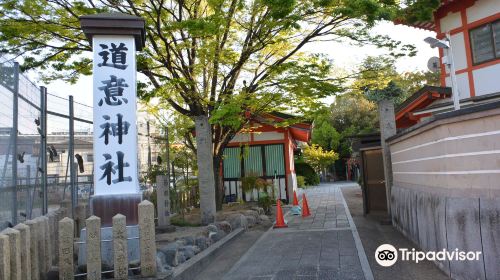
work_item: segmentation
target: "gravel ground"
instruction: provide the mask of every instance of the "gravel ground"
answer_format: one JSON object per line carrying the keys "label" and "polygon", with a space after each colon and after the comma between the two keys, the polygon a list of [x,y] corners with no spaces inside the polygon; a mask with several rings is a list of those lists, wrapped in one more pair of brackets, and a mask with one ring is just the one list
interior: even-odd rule
{"label": "gravel ground", "polygon": [[362,242],[375,279],[387,279],[400,280],[398,279],[411,280],[419,279],[426,280],[431,279],[435,280],[444,279],[449,279],[434,263],[427,261],[417,263],[399,261],[391,267],[381,267],[375,260],[375,250],[382,244],[391,244],[397,248],[418,248],[415,244],[410,241],[394,228],[389,225],[382,225],[379,223],[387,217],[384,213],[370,214],[364,217],[363,214],[361,190],[359,186],[354,187],[343,187],[342,192],[347,203]]}

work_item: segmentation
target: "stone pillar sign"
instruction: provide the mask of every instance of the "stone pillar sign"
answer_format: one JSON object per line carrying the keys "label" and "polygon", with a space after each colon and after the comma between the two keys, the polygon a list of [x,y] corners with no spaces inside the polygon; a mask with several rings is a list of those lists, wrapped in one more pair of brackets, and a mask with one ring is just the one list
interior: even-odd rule
{"label": "stone pillar sign", "polygon": [[83,31],[92,44],[93,50],[93,94],[94,156],[94,196],[91,202],[92,214],[102,218],[102,226],[110,226],[112,222],[112,217],[119,213],[124,214],[130,224],[137,224],[137,205],[142,199],[139,189],[137,155],[136,100],[136,51],[143,48],[145,40],[144,20],[138,17],[117,13],[106,13],[79,17]]}

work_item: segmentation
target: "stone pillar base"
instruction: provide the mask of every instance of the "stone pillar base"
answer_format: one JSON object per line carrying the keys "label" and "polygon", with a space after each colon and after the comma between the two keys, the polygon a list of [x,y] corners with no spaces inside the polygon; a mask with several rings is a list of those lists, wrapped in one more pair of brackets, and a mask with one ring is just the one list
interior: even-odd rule
{"label": "stone pillar base", "polygon": [[91,214],[101,218],[101,227],[112,227],[112,218],[117,214],[121,214],[126,216],[127,225],[138,225],[138,205],[142,200],[142,194],[125,194],[123,195],[105,195],[93,196],[90,200]]}

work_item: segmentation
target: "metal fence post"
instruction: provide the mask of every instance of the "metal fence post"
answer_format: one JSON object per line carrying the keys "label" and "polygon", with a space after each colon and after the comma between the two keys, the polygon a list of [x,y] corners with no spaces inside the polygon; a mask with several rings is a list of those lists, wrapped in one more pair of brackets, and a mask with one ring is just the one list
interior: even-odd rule
{"label": "metal fence post", "polygon": [[48,214],[48,200],[47,177],[47,88],[42,86],[40,88],[41,99],[40,103],[41,113],[40,121],[41,135],[41,147],[40,154],[42,174],[41,175],[41,186],[43,198],[42,201],[42,211],[43,215]]}
{"label": "metal fence post", "polygon": [[17,197],[17,148],[18,126],[18,106],[19,84],[19,65],[16,61],[14,64],[14,80],[13,103],[13,124],[11,133],[12,141],[12,169],[12,201],[13,205],[12,210],[12,222],[14,225],[17,224],[17,214],[18,210]]}
{"label": "metal fence post", "polygon": [[70,168],[71,203],[72,211],[72,218],[76,220],[75,213],[75,209],[77,205],[77,192],[76,179],[74,167],[74,106],[73,97],[71,94],[69,97],[69,147],[68,151],[69,163],[68,168]]}
{"label": "metal fence post", "polygon": [[146,123],[147,129],[147,136],[148,154],[148,159],[147,157],[148,163],[148,168],[150,169],[152,165],[151,153],[150,136],[150,124],[149,119]]}
{"label": "metal fence post", "polygon": [[28,165],[26,167],[26,192],[26,216],[25,220],[27,220],[31,218],[31,211],[32,205],[31,192],[32,194],[31,187],[31,167],[32,166]]}

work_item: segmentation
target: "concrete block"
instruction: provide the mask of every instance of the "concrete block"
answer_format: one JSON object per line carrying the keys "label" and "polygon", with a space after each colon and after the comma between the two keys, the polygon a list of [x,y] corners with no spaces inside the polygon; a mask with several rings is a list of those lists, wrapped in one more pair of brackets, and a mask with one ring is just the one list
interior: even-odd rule
{"label": "concrete block", "polygon": [[500,277],[500,266],[498,265],[500,261],[500,199],[480,199],[480,208],[481,218],[480,216],[483,248],[483,254],[485,265],[485,269],[486,279],[496,279]]}
{"label": "concrete block", "polygon": [[40,263],[38,252],[38,240],[39,238],[37,229],[36,222],[35,220],[29,220],[24,223],[30,228],[30,251],[31,263],[30,261],[31,269],[31,276],[33,280],[38,280],[40,279],[39,270],[39,261]]}
{"label": "concrete block", "polygon": [[87,279],[92,280],[101,279],[101,237],[100,233],[101,227],[100,218],[95,216],[90,216],[86,221],[86,226],[87,242],[86,246],[87,254]]}
{"label": "concrete block", "polygon": [[[446,223],[448,243],[448,250],[453,252],[456,248],[461,251],[482,251],[480,231],[479,202],[479,198],[447,198],[447,203],[446,210],[447,216]],[[454,260],[450,261],[451,278],[468,279],[485,279],[485,275],[483,259],[476,261],[464,261]]]}
{"label": "concrete block", "polygon": [[118,280],[127,279],[128,275],[128,266],[127,239],[126,218],[124,215],[118,214],[112,218],[113,227],[112,225],[113,237],[113,246],[114,278]]}
{"label": "concrete block", "polygon": [[138,209],[140,240],[141,272],[141,276],[146,277],[152,277],[156,275],[156,251],[155,234],[154,211],[154,206],[150,201],[144,200],[138,205]]}
{"label": "concrete block", "polygon": [[43,258],[44,263],[44,267],[46,272],[50,270],[52,263],[52,253],[51,248],[53,244],[53,239],[51,235],[49,223],[49,219],[47,216],[43,216],[39,218],[41,218],[43,222],[44,232],[44,237],[45,235],[44,242],[45,242],[44,249],[45,247],[44,254],[44,260]]}
{"label": "concrete block", "polygon": [[51,260],[51,265],[53,265],[57,264],[57,259],[56,261],[57,255],[57,241],[58,243],[57,235],[58,221],[57,214],[56,212],[52,212],[47,215],[49,224],[49,230],[51,238],[50,250]]}
{"label": "concrete block", "polygon": [[161,228],[170,225],[170,200],[169,181],[168,176],[162,175],[157,175],[156,179],[157,185],[157,202],[158,224]]}
{"label": "concrete block", "polygon": [[47,278],[47,272],[44,259],[45,257],[45,252],[46,244],[45,240],[46,236],[45,233],[45,229],[43,225],[43,219],[40,217],[36,217],[38,218],[34,219],[36,232],[37,232],[37,236],[36,240],[37,244],[38,260],[39,278],[43,280]]}
{"label": "concrete block", "polygon": [[10,265],[10,250],[9,239],[8,235],[0,234],[0,279],[9,279],[11,278]]}
{"label": "concrete block", "polygon": [[21,264],[21,278],[24,280],[32,280],[31,271],[31,253],[30,255],[31,239],[30,229],[26,224],[20,223],[13,228],[20,232],[20,242]]}
{"label": "concrete block", "polygon": [[0,233],[5,235],[9,237],[10,259],[10,268],[11,280],[22,280],[21,269],[21,236],[19,231],[12,228],[8,228]]}
{"label": "concrete block", "polygon": [[59,221],[59,279],[64,280],[74,280],[74,268],[73,255],[74,247],[73,243],[74,227],[74,221],[67,217]]}

